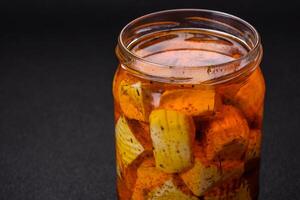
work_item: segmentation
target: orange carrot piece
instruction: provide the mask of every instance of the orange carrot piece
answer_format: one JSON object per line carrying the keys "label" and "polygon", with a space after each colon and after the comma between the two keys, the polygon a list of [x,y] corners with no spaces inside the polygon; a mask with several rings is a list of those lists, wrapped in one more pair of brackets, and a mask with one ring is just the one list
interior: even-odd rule
{"label": "orange carrot piece", "polygon": [[150,135],[150,131],[149,124],[141,121],[133,120],[128,120],[128,124],[133,133],[138,141],[141,143],[145,150],[152,150],[152,143]]}
{"label": "orange carrot piece", "polygon": [[253,73],[249,75],[246,80],[241,81],[241,80],[234,83],[221,85],[217,90],[218,93],[221,94],[224,99],[225,103],[234,105],[238,107],[244,114],[248,120],[250,124],[254,123],[258,127],[256,128],[261,128],[263,108],[265,92],[265,85],[263,76],[260,68],[257,68]]}
{"label": "orange carrot piece", "polygon": [[160,108],[170,109],[174,110],[179,111],[187,115],[196,116],[203,116],[213,114],[216,109],[217,106],[216,95],[215,91],[212,89],[179,89],[175,90],[169,90],[163,93],[161,97],[160,104]]}
{"label": "orange carrot piece", "polygon": [[258,158],[260,157],[261,147],[261,130],[257,129],[252,129],[254,130],[250,130],[249,138],[249,142],[246,153],[245,158],[245,160],[246,162],[256,158]]}
{"label": "orange carrot piece", "polygon": [[218,186],[211,189],[211,190],[204,194],[204,200],[245,200],[243,199],[239,199],[235,198],[237,189],[240,187],[241,183],[239,179],[231,179],[227,181]]}
{"label": "orange carrot piece", "polygon": [[118,198],[122,200],[131,200],[132,191],[129,189],[127,187],[125,183],[125,182],[118,178],[117,181],[117,188]]}
{"label": "orange carrot piece", "polygon": [[171,175],[164,173],[156,168],[155,166],[155,162],[153,158],[149,158],[149,159],[144,160],[142,164],[140,166],[137,171],[137,181],[135,185],[134,190],[132,197],[132,200],[146,200],[146,197],[148,193],[149,192],[155,188],[161,186],[166,181],[171,178]]}
{"label": "orange carrot piece", "polygon": [[231,159],[229,160],[241,159],[245,152],[248,144],[249,129],[246,121],[243,117],[239,110],[231,106],[223,106],[219,113],[217,113],[215,119],[210,122],[205,132],[204,138],[205,148],[206,154],[209,160],[222,160]]}
{"label": "orange carrot piece", "polygon": [[244,172],[244,162],[240,160],[234,160],[230,161],[220,161],[222,174],[222,182],[226,181],[230,179],[241,178]]}
{"label": "orange carrot piece", "polygon": [[251,193],[248,182],[244,179],[231,179],[220,186],[215,188],[207,193],[204,197],[204,200],[252,200]]}
{"label": "orange carrot piece", "polygon": [[264,79],[261,71],[258,67],[250,76],[247,80],[247,82],[241,87],[237,93],[234,98],[234,101],[237,102],[238,106],[243,112],[250,121],[253,121],[255,117],[259,112],[259,110],[263,104],[264,99],[265,89]]}

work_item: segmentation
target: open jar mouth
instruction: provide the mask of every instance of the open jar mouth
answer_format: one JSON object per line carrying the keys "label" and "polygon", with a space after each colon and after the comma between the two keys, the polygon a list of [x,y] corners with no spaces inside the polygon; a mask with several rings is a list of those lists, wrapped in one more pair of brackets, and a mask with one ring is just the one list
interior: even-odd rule
{"label": "open jar mouth", "polygon": [[[138,18],[132,21],[124,27],[120,33],[116,50],[116,54],[120,60],[121,67],[137,76],[158,81],[164,82],[199,83],[214,84],[230,80],[242,74],[250,73],[257,67],[261,60],[262,56],[262,48],[259,34],[255,28],[247,22],[235,16],[225,13],[217,11],[201,9],[175,9],[151,13]],[[130,48],[131,44],[142,37],[160,31],[166,31],[179,30],[181,29],[188,29],[195,30],[199,29],[217,33],[221,33],[237,40],[248,49],[247,53],[233,60],[213,65],[181,66],[168,65],[157,62],[150,61],[134,53]]]}

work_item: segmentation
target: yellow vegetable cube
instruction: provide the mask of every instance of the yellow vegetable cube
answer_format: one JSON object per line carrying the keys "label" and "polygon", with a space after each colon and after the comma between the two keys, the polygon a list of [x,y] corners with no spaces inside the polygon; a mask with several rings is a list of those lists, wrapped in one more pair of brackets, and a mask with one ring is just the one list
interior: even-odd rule
{"label": "yellow vegetable cube", "polygon": [[195,136],[195,129],[193,121],[190,117],[182,113],[176,111],[170,110],[161,109],[155,110],[150,114],[150,129],[151,137],[154,149],[154,155],[157,168],[165,172],[169,173],[173,173],[180,172],[185,169],[191,166],[193,161],[192,150],[193,143]]}
{"label": "yellow vegetable cube", "polygon": [[181,173],[180,176],[189,189],[196,195],[199,196],[203,195],[206,192],[217,185],[228,179],[236,177],[240,177],[244,171],[244,166],[243,162],[239,161],[228,161],[212,162],[208,161],[204,153],[200,144],[196,144],[194,152],[195,156],[195,163],[193,167],[185,172]]}
{"label": "yellow vegetable cube", "polygon": [[121,116],[117,122],[115,129],[116,145],[117,152],[119,153],[120,159],[125,166],[127,166],[133,162],[140,155],[144,152],[144,148],[141,144],[136,138],[132,131],[131,130],[125,117]]}

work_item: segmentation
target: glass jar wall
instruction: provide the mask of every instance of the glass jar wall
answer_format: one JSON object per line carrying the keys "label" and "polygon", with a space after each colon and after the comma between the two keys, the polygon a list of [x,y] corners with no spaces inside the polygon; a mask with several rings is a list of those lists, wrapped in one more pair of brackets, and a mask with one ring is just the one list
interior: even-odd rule
{"label": "glass jar wall", "polygon": [[164,11],[147,15],[137,19],[128,24],[121,32],[116,50],[120,63],[114,77],[113,90],[115,105],[115,128],[117,171],[117,182],[118,196],[120,200],[159,200],[170,199],[174,200],[219,199],[257,199],[258,193],[258,180],[262,130],[263,108],[265,89],[264,79],[259,65],[262,57],[262,49],[258,33],[253,27],[246,22],[234,16],[219,12],[207,10],[184,9]]}

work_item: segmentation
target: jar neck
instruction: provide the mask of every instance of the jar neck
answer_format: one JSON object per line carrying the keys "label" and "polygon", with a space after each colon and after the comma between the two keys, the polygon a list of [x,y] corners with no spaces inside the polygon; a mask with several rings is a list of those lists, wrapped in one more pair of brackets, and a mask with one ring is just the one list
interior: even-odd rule
{"label": "jar neck", "polygon": [[[262,55],[262,48],[259,35],[255,29],[251,25],[239,18],[225,13],[215,11],[195,9],[182,9],[178,10],[171,10],[154,13],[141,17],[131,22],[123,28],[119,36],[118,44],[116,50],[117,57],[119,58],[121,67],[135,75],[144,78],[162,82],[175,83],[192,83],[215,84],[228,81],[242,75],[245,75],[254,71],[261,61]],[[131,44],[140,38],[157,32],[164,31],[180,30],[181,29],[201,30],[226,35],[235,39],[248,48],[248,52],[241,57],[231,61],[212,65],[203,65],[197,66],[181,67],[152,62],[135,54],[130,48]]]}

